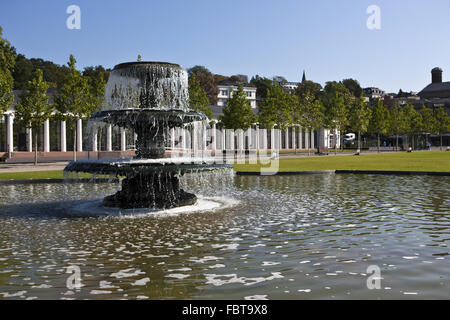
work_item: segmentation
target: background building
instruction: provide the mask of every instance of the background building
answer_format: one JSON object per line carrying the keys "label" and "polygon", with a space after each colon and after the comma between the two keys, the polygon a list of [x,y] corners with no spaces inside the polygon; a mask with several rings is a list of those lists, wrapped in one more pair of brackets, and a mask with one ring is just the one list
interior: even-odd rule
{"label": "background building", "polygon": [[415,104],[415,106],[418,110],[424,103],[424,105],[433,109],[435,108],[444,107],[445,111],[450,115],[450,82],[442,82],[443,69],[437,67],[431,70],[432,82],[421,91],[418,94],[420,98]]}
{"label": "background building", "polygon": [[[222,81],[218,86],[218,100],[217,104],[219,107],[223,107],[227,104],[227,100],[231,98],[233,94],[238,88],[238,84],[234,82],[226,81]],[[253,110],[257,107],[256,102],[256,93],[257,89],[255,87],[245,86],[243,88],[247,98],[249,101]]]}

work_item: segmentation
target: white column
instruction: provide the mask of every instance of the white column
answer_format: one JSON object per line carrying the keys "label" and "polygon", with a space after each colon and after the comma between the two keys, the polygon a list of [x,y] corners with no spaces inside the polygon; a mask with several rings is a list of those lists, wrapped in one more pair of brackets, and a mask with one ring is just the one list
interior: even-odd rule
{"label": "white column", "polygon": [[126,151],[126,130],[123,128],[120,129],[121,139],[121,151]]}
{"label": "white column", "polygon": [[275,139],[275,129],[271,129],[270,132],[271,130],[271,144],[270,148],[271,150],[275,149],[275,144],[276,146]]}
{"label": "white column", "polygon": [[221,148],[222,150],[226,150],[226,131],[223,127],[222,130],[222,141]]}
{"label": "white column", "polygon": [[276,149],[279,150],[281,149],[282,145],[282,139],[281,128],[277,130],[278,134],[278,145]]}
{"label": "white column", "polygon": [[310,134],[308,130],[305,130],[305,149],[310,149]]}
{"label": "white column", "polygon": [[106,151],[112,152],[112,125],[108,124],[107,127],[107,131],[106,136],[107,134]]}
{"label": "white column", "polygon": [[6,116],[5,114],[6,120],[6,138],[7,152],[11,153],[14,151],[13,138],[13,121],[14,123],[13,115],[11,114],[7,114]]}
{"label": "white column", "polygon": [[245,141],[247,140],[248,146],[248,150],[253,149],[253,131],[253,127],[251,127],[245,131],[244,138],[244,149],[246,149],[247,150],[245,145]]}
{"label": "white column", "polygon": [[311,148],[314,148],[315,142],[315,132],[313,129],[311,132]]}
{"label": "white column", "polygon": [[60,146],[61,152],[67,152],[67,148],[66,131],[66,121],[61,121],[60,124]]}
{"label": "white column", "polygon": [[203,155],[205,150],[206,152],[207,148],[207,133],[206,129],[207,129],[205,124],[203,123],[201,123],[202,133],[202,149],[203,151],[202,153]]}
{"label": "white column", "polygon": [[44,123],[44,152],[50,152],[50,132],[49,121],[47,118]]}
{"label": "white column", "polygon": [[98,150],[98,129],[96,129],[93,131],[92,142],[92,150],[93,152],[97,152]]}
{"label": "white column", "polygon": [[268,144],[267,129],[263,129],[261,130],[260,130],[262,137],[262,148],[259,148],[264,150],[266,151],[268,148]]}
{"label": "white column", "polygon": [[243,130],[239,130],[238,133],[238,141],[239,149],[241,152],[244,148],[244,132]]}
{"label": "white column", "polygon": [[77,121],[77,152],[82,152],[83,150],[83,143],[82,126],[82,121],[83,120],[79,119]]}
{"label": "white column", "polygon": [[299,130],[299,134],[298,138],[299,144],[299,149],[301,149],[299,150],[304,149],[303,140],[303,129],[300,125]]}
{"label": "white column", "polygon": [[230,148],[234,153],[235,147],[235,131],[230,129],[229,132],[230,130]]}
{"label": "white column", "polygon": [[216,127],[216,123],[213,123],[211,136],[212,142],[211,146],[211,150],[215,151],[217,147],[217,140],[216,142],[217,136]]}
{"label": "white column", "polygon": [[258,152],[260,148],[260,138],[259,127],[258,125],[255,129],[255,148]]}
{"label": "white column", "polygon": [[292,149],[297,149],[296,142],[296,127],[294,126],[293,125],[291,133],[292,143]]}
{"label": "white column", "polygon": [[33,139],[32,128],[26,128],[26,136],[27,150],[28,152],[32,152],[33,150]]}

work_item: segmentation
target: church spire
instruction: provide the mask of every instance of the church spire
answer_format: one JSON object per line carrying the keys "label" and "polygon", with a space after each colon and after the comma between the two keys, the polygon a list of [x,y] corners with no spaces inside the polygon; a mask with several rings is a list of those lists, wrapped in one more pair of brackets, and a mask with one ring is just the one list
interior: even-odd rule
{"label": "church spire", "polygon": [[303,72],[302,83],[306,81],[305,69],[304,71],[303,69]]}

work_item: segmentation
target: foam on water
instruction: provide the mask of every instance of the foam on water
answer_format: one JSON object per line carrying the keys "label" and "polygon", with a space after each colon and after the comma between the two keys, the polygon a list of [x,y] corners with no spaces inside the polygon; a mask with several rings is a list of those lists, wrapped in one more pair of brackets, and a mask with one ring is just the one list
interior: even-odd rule
{"label": "foam on water", "polygon": [[217,210],[221,210],[232,207],[238,204],[239,201],[231,198],[223,197],[208,197],[198,196],[198,200],[196,204],[190,206],[186,206],[162,210],[158,209],[143,208],[139,209],[129,209],[111,208],[102,206],[102,200],[93,200],[84,202],[66,210],[70,216],[84,217],[82,216],[93,217],[97,216],[102,217],[140,218],[149,216],[156,217],[167,217],[176,216],[182,214],[186,214],[202,212],[213,212]]}

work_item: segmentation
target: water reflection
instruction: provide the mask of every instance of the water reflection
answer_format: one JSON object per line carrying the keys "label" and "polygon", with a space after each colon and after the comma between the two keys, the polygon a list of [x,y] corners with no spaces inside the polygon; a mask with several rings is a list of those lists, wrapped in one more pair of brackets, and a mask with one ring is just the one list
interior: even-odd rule
{"label": "water reflection", "polygon": [[[446,298],[450,271],[447,266],[450,219],[450,201],[447,195],[450,185],[450,179],[437,177],[401,177],[366,175],[324,175],[253,177],[204,174],[200,176],[188,175],[181,180],[190,191],[208,197],[229,197],[240,200],[237,205],[211,212],[200,212],[168,217],[105,217],[75,218],[66,214],[70,208],[87,200],[98,199],[115,192],[120,184],[48,184],[0,186],[0,298],[13,299],[40,298],[63,299],[205,299],[216,298],[241,299],[254,296],[266,296],[270,299],[347,298]],[[66,268],[72,264],[81,267],[83,288],[78,291],[66,288]],[[382,290],[367,290],[367,268],[377,264],[382,270]]]}

